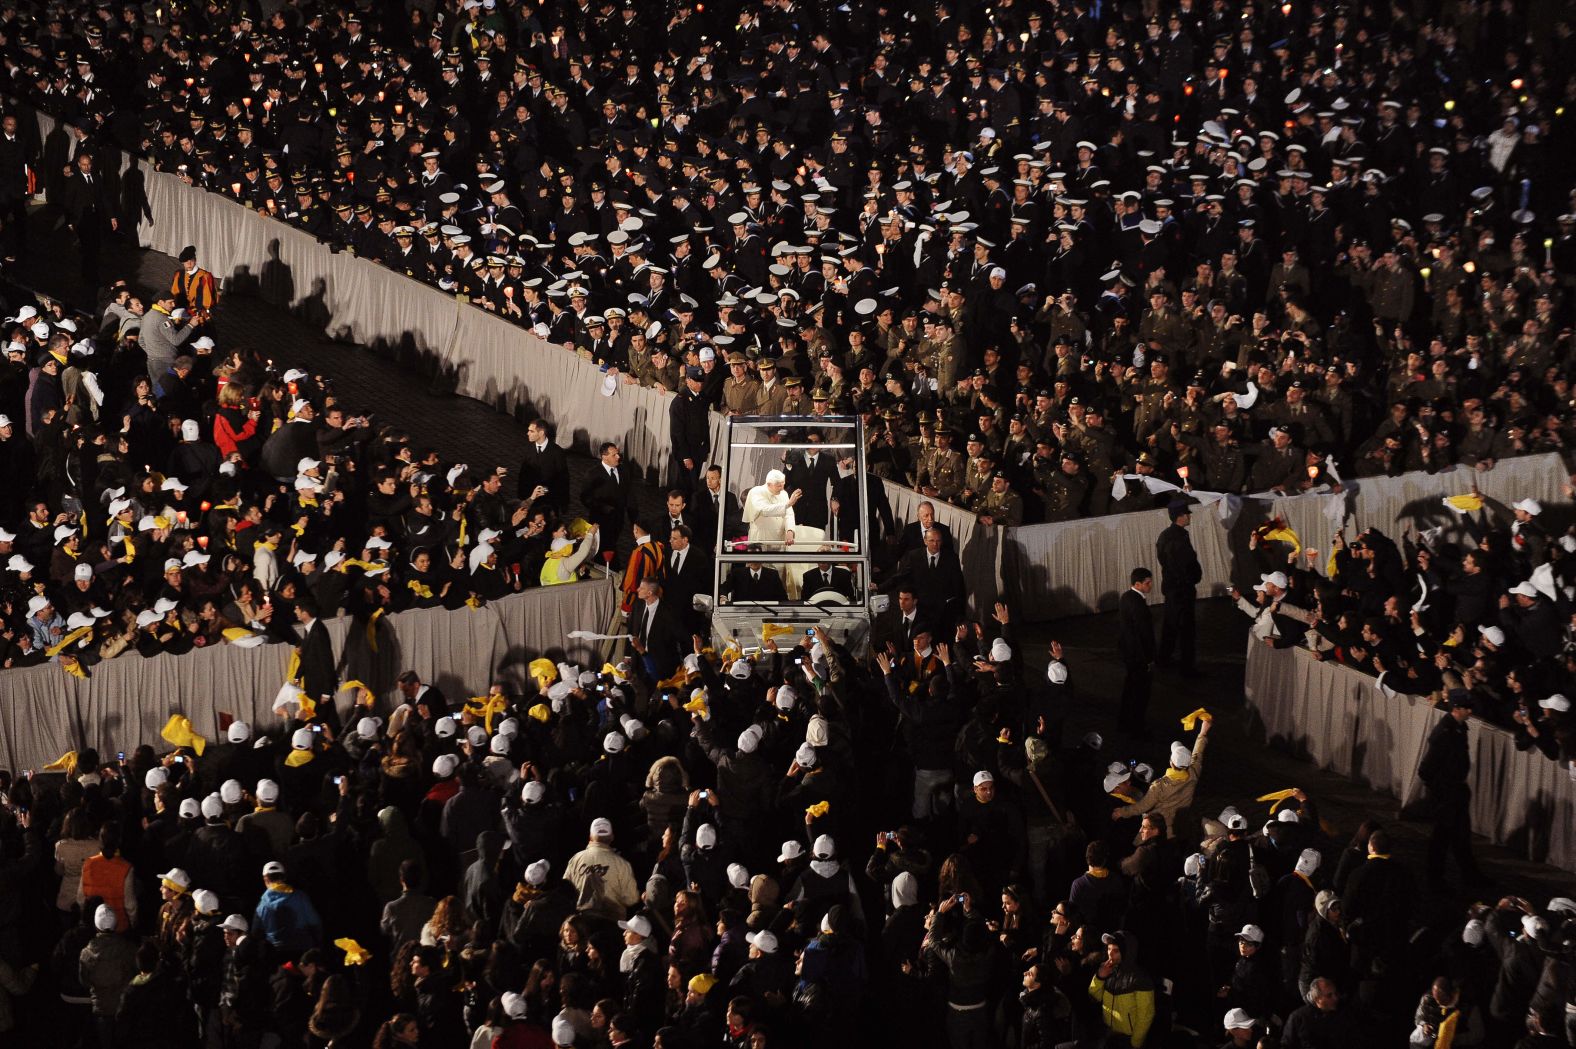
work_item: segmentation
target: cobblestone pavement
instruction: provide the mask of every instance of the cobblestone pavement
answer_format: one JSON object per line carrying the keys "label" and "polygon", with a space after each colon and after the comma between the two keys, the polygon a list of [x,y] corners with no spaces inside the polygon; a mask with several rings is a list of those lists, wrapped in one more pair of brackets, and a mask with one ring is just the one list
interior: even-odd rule
{"label": "cobblestone pavement", "polygon": [[[1310,791],[1341,843],[1364,818],[1384,819],[1399,842],[1397,850],[1422,875],[1429,825],[1400,820],[1397,801],[1264,746],[1254,737],[1243,705],[1242,678],[1247,622],[1223,601],[1200,602],[1199,657],[1209,676],[1188,681],[1162,670],[1157,675],[1150,722],[1158,730],[1154,741],[1138,745],[1115,737],[1112,729],[1121,673],[1114,646],[1114,616],[1088,616],[1029,628],[1023,632],[1030,672],[1044,666],[1051,637],[1064,641],[1079,696],[1067,728],[1072,739],[1093,728],[1105,732],[1112,758],[1138,758],[1163,769],[1177,717],[1201,705],[1220,712],[1198,800],[1198,812],[1215,813],[1226,805],[1249,801],[1250,820],[1256,817],[1250,800],[1262,793],[1295,785]],[[434,393],[427,381],[356,345],[334,341],[285,312],[253,298],[231,296],[220,305],[219,325],[226,340],[248,340],[281,364],[303,367],[331,378],[350,403],[401,424],[448,459],[480,465],[519,463],[526,443],[524,424],[474,401]],[[78,287],[75,249],[63,231],[50,232],[35,217],[34,252],[20,272],[31,287],[86,305]],[[1478,838],[1475,849],[1486,872],[1502,886],[1536,899],[1571,893],[1576,877],[1524,859]],[[166,285],[176,265],[172,258],[121,243],[108,248],[102,270],[107,277],[125,276],[143,292]],[[594,463],[588,455],[570,456],[576,491]],[[643,511],[660,511],[660,491],[647,485],[641,499]],[[1443,915],[1453,914],[1457,900],[1434,897],[1429,903]]]}

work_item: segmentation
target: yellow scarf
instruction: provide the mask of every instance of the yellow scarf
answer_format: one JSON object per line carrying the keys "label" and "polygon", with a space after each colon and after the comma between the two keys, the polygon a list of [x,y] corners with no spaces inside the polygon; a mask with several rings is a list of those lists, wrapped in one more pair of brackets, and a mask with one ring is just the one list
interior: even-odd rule
{"label": "yellow scarf", "polygon": [[1174,768],[1168,768],[1165,772],[1165,778],[1172,781],[1181,782],[1185,782],[1190,778],[1190,774],[1186,770]]}
{"label": "yellow scarf", "polygon": [[506,700],[501,696],[493,694],[483,697],[472,697],[464,704],[464,712],[473,716],[483,718],[486,730],[491,736],[493,717],[507,709]]}
{"label": "yellow scarf", "polygon": [[135,547],[129,533],[121,539],[125,547],[125,561],[128,565],[133,562],[135,557]]}
{"label": "yellow scarf", "polygon": [[1091,877],[1101,879],[1108,877],[1109,871],[1107,868],[1090,866],[1087,870],[1087,874]]}
{"label": "yellow scarf", "polygon": [[533,887],[524,882],[519,882],[511,897],[514,903],[523,904],[543,894],[542,890]]}
{"label": "yellow scarf", "polygon": [[303,750],[292,750],[285,760],[286,767],[296,768],[300,767],[314,760],[315,755],[311,751]]}
{"label": "yellow scarf", "polygon": [[371,615],[365,629],[367,643],[372,652],[378,652],[378,623],[385,613],[385,609],[377,608]]}
{"label": "yellow scarf", "polygon": [[86,680],[88,676],[85,670],[81,665],[79,661],[74,657],[62,655],[60,658],[60,665],[63,670],[70,675],[82,680]]}
{"label": "yellow scarf", "polygon": [[418,580],[408,580],[406,584],[408,589],[412,591],[419,597],[423,599],[432,599],[434,595],[431,588],[423,584]]}
{"label": "yellow scarf", "polygon": [[92,636],[93,626],[83,626],[66,634],[61,640],[54,645],[46,648],[45,655],[52,658],[85,636]]}

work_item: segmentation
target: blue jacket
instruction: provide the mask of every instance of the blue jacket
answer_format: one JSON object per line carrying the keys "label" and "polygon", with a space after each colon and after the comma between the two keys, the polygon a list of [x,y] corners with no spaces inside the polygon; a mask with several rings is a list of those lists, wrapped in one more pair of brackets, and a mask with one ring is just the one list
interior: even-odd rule
{"label": "blue jacket", "polygon": [[262,896],[255,911],[254,933],[261,932],[273,947],[283,952],[297,953],[319,945],[322,934],[322,922],[309,897],[305,893],[295,890],[270,887]]}

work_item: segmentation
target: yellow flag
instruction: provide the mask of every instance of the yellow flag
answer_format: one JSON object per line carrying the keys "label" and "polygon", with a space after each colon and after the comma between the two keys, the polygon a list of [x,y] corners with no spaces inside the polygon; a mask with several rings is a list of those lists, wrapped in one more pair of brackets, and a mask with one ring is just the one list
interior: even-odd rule
{"label": "yellow flag", "polygon": [[673,675],[666,679],[658,681],[656,687],[658,691],[667,690],[676,690],[687,682],[688,678],[687,671],[681,666]]}
{"label": "yellow flag", "polygon": [[1482,496],[1477,493],[1469,493],[1444,497],[1442,501],[1445,506],[1455,512],[1463,514],[1475,512],[1483,509],[1485,502]]}
{"label": "yellow flag", "polygon": [[58,642],[45,650],[45,655],[52,658],[86,636],[92,633],[93,627],[89,625],[78,628],[68,633]]}
{"label": "yellow flag", "polygon": [[797,630],[794,626],[771,623],[766,623],[761,626],[761,636],[764,641],[773,641],[780,637],[797,634]]}
{"label": "yellow flag", "polygon": [[345,951],[345,965],[362,965],[371,959],[371,952],[359,944],[355,939],[345,937],[334,940],[334,945]]}
{"label": "yellow flag", "polygon": [[378,623],[386,611],[382,608],[377,608],[371,615],[366,626],[366,639],[370,650],[374,653],[378,651]]}
{"label": "yellow flag", "polygon": [[829,801],[823,800],[807,807],[806,814],[813,818],[817,818],[822,817],[828,814],[830,807]]}
{"label": "yellow flag", "polygon": [[77,754],[76,750],[70,750],[54,761],[44,766],[41,771],[61,771],[71,774],[75,769],[77,762]]}
{"label": "yellow flag", "polygon": [[556,682],[558,675],[557,668],[553,661],[544,657],[539,657],[528,664],[528,674],[537,684],[539,689],[547,687]]}
{"label": "yellow flag", "polygon": [[88,676],[85,670],[81,665],[79,661],[73,657],[62,655],[60,664],[63,671],[70,675],[79,679],[86,680]]}
{"label": "yellow flag", "polygon": [[1277,541],[1289,543],[1293,548],[1294,553],[1300,554],[1302,547],[1297,533],[1289,527],[1284,526],[1266,529],[1261,534],[1261,538],[1266,541]]}
{"label": "yellow flag", "polygon": [[551,710],[546,704],[538,703],[530,707],[527,712],[528,716],[544,724],[551,718]]}
{"label": "yellow flag", "polygon": [[285,763],[287,767],[296,768],[308,763],[314,758],[313,752],[308,750],[293,750],[286,756]]}
{"label": "yellow flag", "polygon": [[690,701],[684,704],[683,709],[689,712],[699,714],[704,717],[709,716],[709,706],[706,697],[703,693],[697,693]]}
{"label": "yellow flag", "polygon": [[190,747],[199,757],[203,754],[206,744],[205,738],[194,732],[190,719],[183,714],[172,714],[161,732],[161,737],[176,747]]}
{"label": "yellow flag", "polygon": [[490,735],[492,731],[492,720],[495,715],[504,711],[508,707],[505,699],[501,696],[495,694],[482,697],[472,697],[464,704],[464,712],[483,719],[486,730]]}
{"label": "yellow flag", "polygon": [[1460,1014],[1460,1009],[1451,1011],[1441,1022],[1438,1028],[1433,1049],[1451,1049],[1457,1031]]}
{"label": "yellow flag", "polygon": [[1271,802],[1271,813],[1275,812],[1281,802],[1294,797],[1297,788],[1289,788],[1283,790],[1275,791],[1259,796],[1256,800],[1263,802]]}
{"label": "yellow flag", "polygon": [[589,522],[582,518],[574,518],[568,524],[568,533],[571,538],[578,541],[584,538],[591,530],[591,526]]}
{"label": "yellow flag", "polygon": [[1180,718],[1180,723],[1184,731],[1192,731],[1200,720],[1212,721],[1212,715],[1205,708],[1201,707]]}
{"label": "yellow flag", "polygon": [[287,666],[285,677],[285,683],[297,683],[300,673],[300,655],[299,650],[294,650],[292,654]]}

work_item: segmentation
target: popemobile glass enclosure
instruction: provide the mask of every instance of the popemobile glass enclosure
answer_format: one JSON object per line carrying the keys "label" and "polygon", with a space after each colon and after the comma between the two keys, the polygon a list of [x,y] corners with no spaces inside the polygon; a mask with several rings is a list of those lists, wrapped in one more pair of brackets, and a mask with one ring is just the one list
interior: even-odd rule
{"label": "popemobile glass enclosure", "polygon": [[857,416],[813,415],[727,418],[719,462],[722,489],[737,499],[717,536],[710,598],[714,639],[720,647],[731,642],[751,653],[769,636],[785,651],[816,624],[857,653],[864,650],[873,609],[870,588],[870,550],[865,540],[868,506],[863,423]]}

